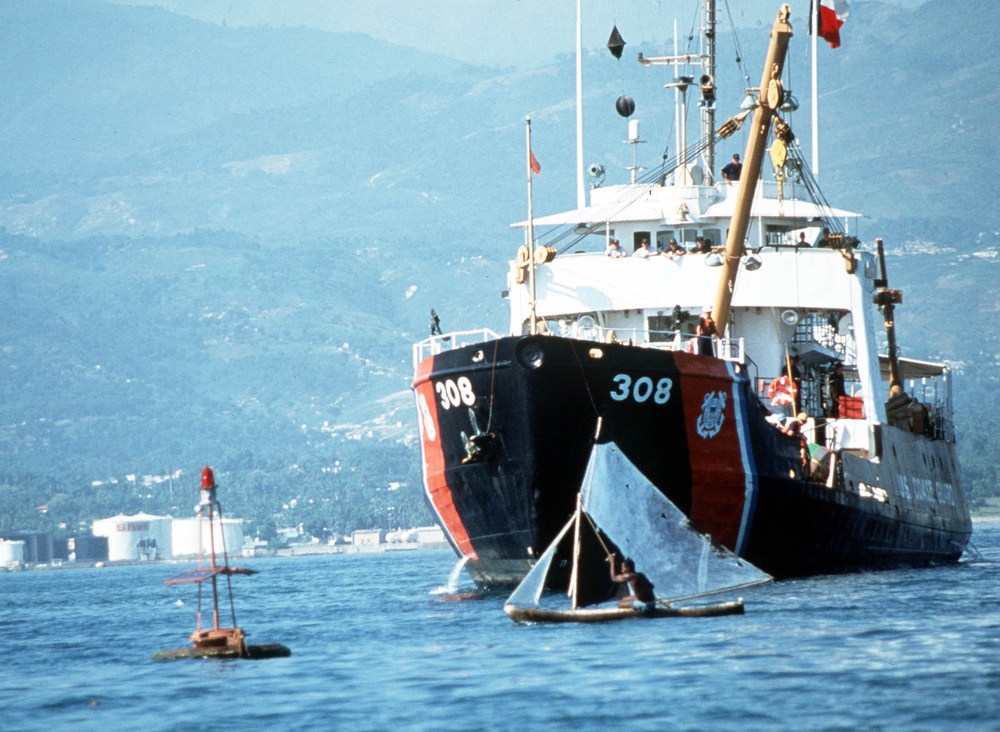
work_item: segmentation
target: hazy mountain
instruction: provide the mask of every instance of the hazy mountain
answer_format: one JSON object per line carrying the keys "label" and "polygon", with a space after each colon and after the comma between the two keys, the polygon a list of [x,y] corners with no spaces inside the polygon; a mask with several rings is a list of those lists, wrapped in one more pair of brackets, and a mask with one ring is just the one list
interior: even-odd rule
{"label": "hazy mountain", "polygon": [[[446,328],[504,327],[505,263],[520,242],[507,223],[525,217],[524,117],[533,118],[534,148],[544,167],[534,186],[537,213],[574,206],[574,59],[527,71],[476,67],[360,36],[300,29],[230,28],[203,23],[156,8],[107,5],[91,0],[0,1],[0,65],[0,313],[0,470],[79,480],[205,464],[327,467],[346,454],[375,482],[417,478],[410,343],[426,334],[429,308],[436,307]],[[995,38],[1000,12],[995,3],[937,1],[911,11],[874,3],[852,2],[849,42],[837,50],[821,47],[822,184],[836,206],[870,213],[861,234],[884,236],[893,255],[889,276],[908,293],[899,321],[907,355],[961,361],[973,389],[959,390],[963,436],[974,437],[972,404],[994,402],[997,373],[997,234],[1000,224],[990,181],[998,150],[991,122],[997,112]],[[641,68],[630,45],[621,63],[599,48],[586,56],[586,161],[605,164],[609,181],[625,181],[632,154],[613,100],[625,91],[638,102],[647,167],[673,151],[673,114],[662,86],[672,73]],[[739,50],[727,40],[719,62],[720,106],[736,111],[748,75],[755,86],[767,38],[759,29],[741,34]],[[792,51],[792,88],[804,105],[791,121],[809,151],[807,34],[800,17]],[[363,446],[404,456],[391,471],[358,457]]]}

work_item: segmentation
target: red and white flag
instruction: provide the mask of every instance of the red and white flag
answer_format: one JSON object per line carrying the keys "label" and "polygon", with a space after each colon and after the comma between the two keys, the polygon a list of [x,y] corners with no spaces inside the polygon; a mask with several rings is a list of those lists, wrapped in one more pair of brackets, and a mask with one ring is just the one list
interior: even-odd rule
{"label": "red and white flag", "polygon": [[540,174],[541,168],[540,164],[537,159],[529,148],[529,164],[531,169],[534,174]]}
{"label": "red and white flag", "polygon": [[[816,25],[818,36],[827,41],[832,49],[840,46],[840,30],[849,14],[850,10],[847,0],[818,0],[818,16]],[[817,3],[813,2],[813,8],[816,13]]]}

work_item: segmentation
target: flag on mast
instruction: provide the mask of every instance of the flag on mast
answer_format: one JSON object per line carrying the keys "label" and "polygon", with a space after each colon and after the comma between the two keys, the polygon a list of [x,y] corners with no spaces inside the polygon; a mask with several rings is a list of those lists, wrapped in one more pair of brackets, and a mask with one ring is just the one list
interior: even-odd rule
{"label": "flag on mast", "polygon": [[530,148],[529,149],[529,164],[531,169],[534,174],[540,174],[541,168],[540,164]]}
{"label": "flag on mast", "polygon": [[[840,30],[849,14],[850,8],[847,0],[818,0],[818,15],[816,19],[817,35],[829,43],[831,48],[838,48],[840,44]],[[817,13],[817,4],[814,0],[812,12]]]}

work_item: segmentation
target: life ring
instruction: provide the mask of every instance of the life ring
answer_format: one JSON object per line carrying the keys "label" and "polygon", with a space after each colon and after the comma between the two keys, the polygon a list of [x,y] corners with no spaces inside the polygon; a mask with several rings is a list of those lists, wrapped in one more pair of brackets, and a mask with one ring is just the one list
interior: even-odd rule
{"label": "life ring", "polygon": [[782,375],[770,382],[768,389],[768,396],[773,404],[781,406],[794,404],[798,396],[798,388],[794,381],[786,375]]}

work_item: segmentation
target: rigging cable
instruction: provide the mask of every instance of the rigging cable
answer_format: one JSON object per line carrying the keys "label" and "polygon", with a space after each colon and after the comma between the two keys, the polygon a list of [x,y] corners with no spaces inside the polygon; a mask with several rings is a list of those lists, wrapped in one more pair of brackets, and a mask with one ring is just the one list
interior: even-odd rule
{"label": "rigging cable", "polygon": [[723,0],[726,10],[735,51],[735,62],[745,81],[746,88],[750,88],[752,85],[750,81],[750,77],[749,72],[743,60],[738,36],[736,31],[736,27],[728,0]]}
{"label": "rigging cable", "polygon": [[796,161],[802,178],[802,182],[808,194],[809,198],[823,210],[822,216],[823,222],[831,232],[846,234],[846,230],[839,218],[835,217],[832,207],[822,192],[810,166],[805,161],[800,148],[796,139],[796,143],[788,148],[788,154],[790,158]]}
{"label": "rigging cable", "polygon": [[[675,156],[647,172],[637,180],[637,185],[627,187],[623,195],[607,203],[606,207],[602,207],[600,220],[589,224],[581,231],[574,222],[569,223],[556,227],[536,238],[539,244],[556,247],[558,254],[563,254],[585,238],[601,229],[619,213],[646,195],[650,184],[660,185],[662,180],[679,168],[681,156]],[[694,159],[704,151],[711,144],[715,144],[723,138],[716,131],[711,138],[704,138],[688,148],[684,155],[689,159]]]}

